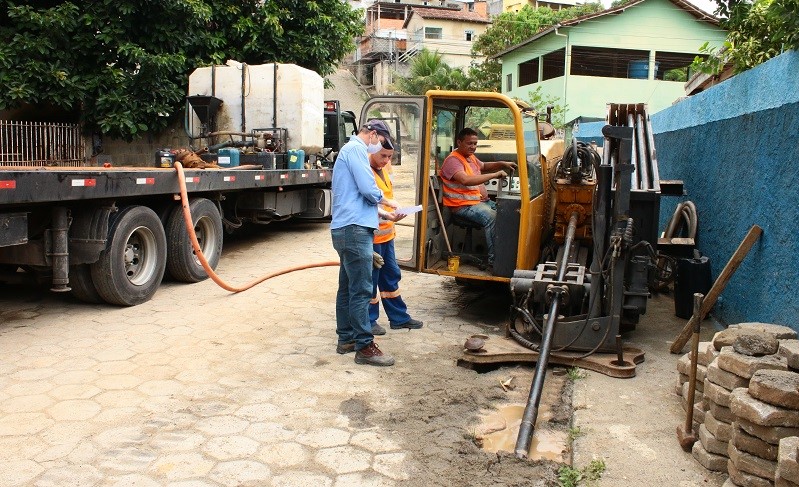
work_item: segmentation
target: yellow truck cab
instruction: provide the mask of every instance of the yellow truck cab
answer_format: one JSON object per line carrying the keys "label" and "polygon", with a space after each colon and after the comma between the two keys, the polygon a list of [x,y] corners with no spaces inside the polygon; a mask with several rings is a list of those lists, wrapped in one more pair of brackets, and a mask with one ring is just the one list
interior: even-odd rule
{"label": "yellow truck cab", "polygon": [[[534,269],[541,256],[542,244],[549,231],[550,193],[546,160],[542,155],[536,113],[520,106],[507,96],[497,93],[430,90],[423,96],[406,97],[396,96],[376,97],[365,103],[360,120],[382,119],[391,127],[397,140],[402,165],[394,168],[394,195],[403,207],[421,206],[421,210],[398,222],[395,244],[397,257],[402,267],[421,272],[452,276],[460,279],[508,282],[515,269]],[[516,161],[518,169],[503,180],[492,180],[485,184],[488,194],[497,204],[494,267],[486,267],[487,249],[482,229],[466,227],[453,222],[446,207],[442,205],[439,171],[445,159],[455,148],[456,133],[466,126],[478,131],[478,147],[475,155],[484,162],[503,161]],[[459,265],[455,269],[453,256],[459,258]]]}

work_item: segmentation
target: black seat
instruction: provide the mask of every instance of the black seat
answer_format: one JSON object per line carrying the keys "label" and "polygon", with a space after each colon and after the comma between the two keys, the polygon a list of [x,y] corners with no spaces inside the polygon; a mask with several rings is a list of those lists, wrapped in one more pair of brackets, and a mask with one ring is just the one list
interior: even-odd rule
{"label": "black seat", "polygon": [[443,206],[443,216],[445,227],[451,224],[465,230],[464,242],[459,254],[463,263],[473,263],[479,266],[483,265],[482,259],[474,253],[473,234],[473,229],[482,229],[482,226],[472,221],[460,217],[457,212],[452,212],[449,207]]}

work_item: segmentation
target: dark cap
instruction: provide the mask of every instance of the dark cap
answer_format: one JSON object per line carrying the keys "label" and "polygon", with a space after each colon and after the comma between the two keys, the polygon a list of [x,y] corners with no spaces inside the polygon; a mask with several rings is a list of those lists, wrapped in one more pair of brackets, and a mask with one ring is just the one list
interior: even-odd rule
{"label": "dark cap", "polygon": [[389,129],[384,121],[377,119],[372,119],[367,122],[366,128],[371,131],[375,131],[379,134],[383,136],[391,137],[391,133],[390,133]]}

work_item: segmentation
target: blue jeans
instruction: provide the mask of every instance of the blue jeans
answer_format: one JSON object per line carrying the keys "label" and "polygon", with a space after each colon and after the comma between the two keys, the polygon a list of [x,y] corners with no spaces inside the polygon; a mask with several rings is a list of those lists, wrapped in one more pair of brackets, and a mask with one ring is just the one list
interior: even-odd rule
{"label": "blue jeans", "polygon": [[490,199],[489,201],[462,207],[457,212],[457,217],[467,220],[483,227],[487,244],[489,264],[493,264],[494,256],[494,246],[496,215],[496,202]]}
{"label": "blue jeans", "polygon": [[356,225],[349,225],[331,230],[333,245],[340,258],[339,284],[336,300],[336,331],[339,343],[356,342],[355,349],[360,350],[374,341],[368,314],[369,303],[372,295],[372,275],[373,263],[372,246],[374,229]]}
{"label": "blue jeans", "polygon": [[[369,317],[371,322],[375,323],[379,316],[379,302],[381,302],[388,318],[390,326],[397,326],[409,322],[411,318],[407,311],[407,307],[399,293],[399,282],[401,278],[401,272],[395,256],[394,239],[384,243],[373,245],[373,250],[384,258],[384,265],[379,269],[375,268],[372,272],[372,294],[373,298],[369,308]],[[378,297],[377,293],[378,287],[382,296]]]}

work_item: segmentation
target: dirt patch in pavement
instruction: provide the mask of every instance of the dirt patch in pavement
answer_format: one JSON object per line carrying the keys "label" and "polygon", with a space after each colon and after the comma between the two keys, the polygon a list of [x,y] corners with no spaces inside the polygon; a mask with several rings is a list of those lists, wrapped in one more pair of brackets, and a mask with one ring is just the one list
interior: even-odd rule
{"label": "dirt patch in pavement", "polygon": [[[443,350],[428,366],[419,368],[423,373],[404,374],[399,381],[392,377],[391,389],[401,395],[404,408],[390,411],[370,410],[368,398],[353,398],[342,403],[341,410],[355,424],[379,426],[391,431],[393,437],[403,438],[407,449],[413,452],[413,469],[404,485],[454,485],[557,486],[557,470],[564,464],[546,460],[535,461],[518,459],[510,452],[501,451],[496,453],[484,451],[475,435],[484,419],[504,405],[526,405],[534,367],[509,364],[488,370],[472,370],[455,365],[462,351],[457,345]],[[572,384],[563,369],[555,373],[550,368],[540,406],[541,411],[536,429],[561,431],[563,439],[568,436],[572,409]],[[461,309],[459,316],[469,315],[471,322],[484,324],[486,334],[499,340],[505,316],[496,316],[496,310],[508,310],[507,295],[495,290],[486,291],[479,288],[459,289],[455,303]],[[513,390],[506,390],[499,384],[512,377]],[[568,463],[571,456],[565,441],[562,459]],[[515,438],[518,427],[510,433]]]}

